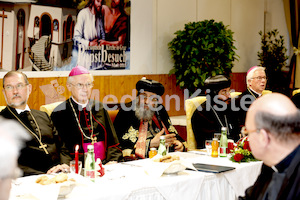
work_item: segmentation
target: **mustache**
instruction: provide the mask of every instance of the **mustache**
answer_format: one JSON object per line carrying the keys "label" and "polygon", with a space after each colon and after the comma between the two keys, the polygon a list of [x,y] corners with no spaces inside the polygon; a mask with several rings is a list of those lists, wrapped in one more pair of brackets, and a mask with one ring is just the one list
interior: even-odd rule
{"label": "mustache", "polygon": [[18,98],[22,97],[18,94],[14,94],[16,95],[12,95],[14,96],[11,98],[15,99],[13,98]]}

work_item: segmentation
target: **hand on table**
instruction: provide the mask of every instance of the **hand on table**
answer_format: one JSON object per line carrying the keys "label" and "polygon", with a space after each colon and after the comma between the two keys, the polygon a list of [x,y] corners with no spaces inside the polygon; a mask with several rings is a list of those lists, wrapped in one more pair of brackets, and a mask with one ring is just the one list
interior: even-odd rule
{"label": "hand on table", "polygon": [[175,147],[175,152],[180,151],[178,152],[183,152],[184,148],[183,143],[182,144],[179,140],[175,140],[173,144]]}
{"label": "hand on table", "polygon": [[53,167],[47,171],[47,174],[50,174],[60,172],[70,172],[70,167],[68,165],[64,164],[60,165],[57,165]]}
{"label": "hand on table", "polygon": [[154,138],[151,140],[150,144],[150,148],[153,147],[158,148],[158,147],[160,143],[160,137],[163,133],[164,135],[164,127],[160,132],[156,134]]}
{"label": "hand on table", "polygon": [[[150,144],[150,148],[153,147],[154,147],[158,148],[160,143],[160,136],[162,136],[165,132],[164,127],[160,132],[156,134],[154,138],[152,139]],[[165,137],[165,141],[166,145],[171,145],[177,140],[176,138],[176,134],[168,134],[164,135]]]}
{"label": "hand on table", "polygon": [[110,161],[105,164],[106,165],[117,164],[119,162],[115,161]]}

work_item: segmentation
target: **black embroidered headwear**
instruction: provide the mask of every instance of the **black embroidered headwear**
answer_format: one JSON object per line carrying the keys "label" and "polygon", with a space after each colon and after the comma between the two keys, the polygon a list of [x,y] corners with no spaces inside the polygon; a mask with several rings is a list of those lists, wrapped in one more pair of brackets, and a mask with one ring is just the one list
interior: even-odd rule
{"label": "black embroidered headwear", "polygon": [[223,75],[215,75],[217,76],[213,76],[206,79],[204,83],[205,87],[205,89],[210,89],[210,94],[212,94],[214,96],[218,94],[220,90],[230,87],[231,83],[231,81],[227,76]]}
{"label": "black embroidered headwear", "polygon": [[164,93],[164,86],[160,83],[158,81],[147,79],[144,77],[136,83],[136,88],[138,91],[139,94],[141,91],[142,90],[154,93],[160,96],[162,96]]}

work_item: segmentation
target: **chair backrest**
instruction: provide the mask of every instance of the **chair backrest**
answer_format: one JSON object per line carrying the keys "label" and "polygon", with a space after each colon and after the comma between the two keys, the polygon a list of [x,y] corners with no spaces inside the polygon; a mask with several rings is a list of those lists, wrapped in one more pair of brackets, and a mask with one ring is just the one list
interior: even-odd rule
{"label": "chair backrest", "polygon": [[230,94],[231,98],[233,98],[240,95],[241,94],[243,93],[241,92],[231,92]]}
{"label": "chair backrest", "polygon": [[197,97],[190,99],[185,100],[186,116],[187,123],[186,127],[187,133],[187,138],[188,150],[197,149],[197,143],[192,129],[191,118],[196,108],[206,101],[206,97],[204,96],[199,96],[201,97]]}
{"label": "chair backrest", "polygon": [[1,111],[7,106],[0,106],[0,111]]}
{"label": "chair backrest", "polygon": [[40,106],[40,110],[46,112],[50,117],[51,115],[51,114],[56,107],[63,102],[61,101],[57,102],[55,102],[53,103]]}
{"label": "chair backrest", "polygon": [[[189,150],[196,149],[197,149],[197,143],[192,129],[191,118],[196,108],[206,101],[206,96],[199,96],[201,97],[196,97],[191,99],[187,99],[185,102],[186,114],[187,125],[186,123],[187,136],[187,140],[188,148]],[[243,93],[239,92],[232,92],[231,94],[230,92],[231,98],[233,98]]]}
{"label": "chair backrest", "polygon": [[293,89],[292,96],[293,96],[298,93],[300,92],[300,89],[295,89],[294,91]]}
{"label": "chair backrest", "polygon": [[269,94],[273,92],[269,90],[263,90],[262,95]]}
{"label": "chair backrest", "polygon": [[[53,103],[40,106],[40,110],[43,111],[45,111],[50,117],[51,115],[51,114],[56,107],[63,102],[61,101],[59,102],[57,102]],[[119,110],[118,109],[116,110],[108,110],[108,113],[112,121],[113,122]],[[1,110],[1,105],[0,108]],[[5,109],[5,106],[4,107]]]}

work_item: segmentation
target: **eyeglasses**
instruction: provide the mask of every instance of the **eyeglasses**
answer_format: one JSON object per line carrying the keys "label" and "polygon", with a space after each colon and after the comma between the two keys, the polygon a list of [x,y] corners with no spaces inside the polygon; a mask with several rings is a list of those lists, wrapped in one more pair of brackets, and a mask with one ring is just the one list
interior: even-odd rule
{"label": "eyeglasses", "polygon": [[18,90],[20,90],[27,86],[29,84],[20,83],[15,86],[9,85],[4,86],[4,89],[7,91],[11,91],[15,88]]}
{"label": "eyeglasses", "polygon": [[224,95],[228,95],[234,90],[230,89],[223,89],[219,91],[219,94]]}
{"label": "eyeglasses", "polygon": [[265,80],[267,80],[267,77],[265,76],[257,76],[259,77],[254,77],[251,79],[256,79],[260,81]]}
{"label": "eyeglasses", "polygon": [[89,88],[91,88],[95,85],[92,83],[88,83],[84,84],[80,83],[74,84],[69,83],[72,85],[76,88],[79,89],[83,89],[84,87]]}
{"label": "eyeglasses", "polygon": [[247,130],[247,129],[244,125],[241,130],[242,136],[245,137],[249,135],[249,133],[257,132],[257,133],[261,130],[259,129],[251,130]]}

